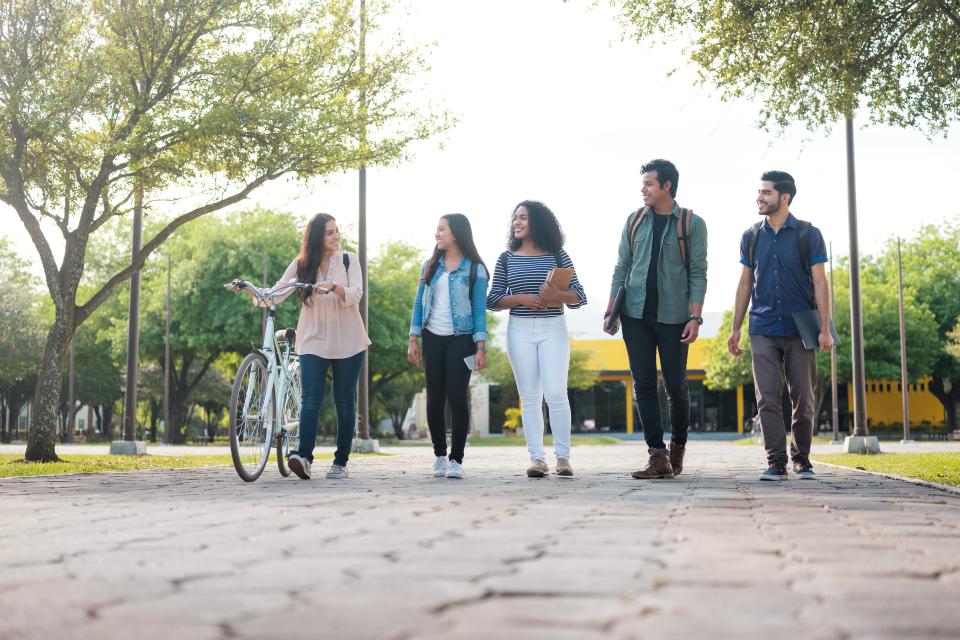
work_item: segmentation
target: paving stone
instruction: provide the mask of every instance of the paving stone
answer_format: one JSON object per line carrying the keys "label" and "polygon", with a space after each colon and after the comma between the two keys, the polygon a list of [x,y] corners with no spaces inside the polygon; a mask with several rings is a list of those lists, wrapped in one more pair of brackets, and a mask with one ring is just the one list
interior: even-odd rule
{"label": "paving stone", "polygon": [[808,640],[859,638],[953,638],[960,627],[960,497],[927,487],[830,468],[820,468],[817,482],[760,483],[755,479],[764,459],[759,449],[693,440],[683,475],[673,481],[638,482],[628,475],[646,455],[641,443],[574,449],[573,461],[578,474],[573,480],[525,478],[526,453],[522,448],[468,448],[465,481],[429,478],[431,456],[428,448],[396,448],[390,456],[352,461],[350,481],[282,479],[272,466],[257,483],[242,483],[230,468],[0,480],[0,638],[299,638],[333,637],[402,640],[520,637],[551,640],[636,639],[658,637],[738,638],[800,636]]}

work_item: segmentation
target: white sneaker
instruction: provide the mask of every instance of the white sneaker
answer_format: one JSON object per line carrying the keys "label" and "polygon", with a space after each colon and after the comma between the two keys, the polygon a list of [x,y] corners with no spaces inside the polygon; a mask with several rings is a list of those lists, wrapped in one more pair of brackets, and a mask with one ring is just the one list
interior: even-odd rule
{"label": "white sneaker", "polygon": [[306,480],[311,478],[311,465],[310,461],[296,454],[291,454],[288,459],[288,466],[299,478]]}
{"label": "white sneaker", "polygon": [[465,475],[462,465],[456,461],[450,460],[448,468],[446,472],[446,478],[463,479]]}
{"label": "white sneaker", "polygon": [[326,474],[326,479],[345,479],[350,478],[346,468],[337,464],[332,464],[332,465]]}
{"label": "white sneaker", "polygon": [[448,467],[447,459],[444,457],[437,457],[433,465],[433,477],[445,477]]}

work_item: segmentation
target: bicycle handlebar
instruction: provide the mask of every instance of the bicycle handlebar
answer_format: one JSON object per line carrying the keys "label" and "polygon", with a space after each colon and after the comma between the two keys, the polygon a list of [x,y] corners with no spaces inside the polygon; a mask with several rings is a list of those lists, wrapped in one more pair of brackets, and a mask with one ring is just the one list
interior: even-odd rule
{"label": "bicycle handlebar", "polygon": [[270,290],[258,287],[247,281],[239,279],[223,285],[225,288],[233,290],[236,285],[237,291],[248,288],[253,292],[260,302],[266,303],[268,298],[283,294],[292,289],[312,289],[314,284],[301,282],[294,280]]}

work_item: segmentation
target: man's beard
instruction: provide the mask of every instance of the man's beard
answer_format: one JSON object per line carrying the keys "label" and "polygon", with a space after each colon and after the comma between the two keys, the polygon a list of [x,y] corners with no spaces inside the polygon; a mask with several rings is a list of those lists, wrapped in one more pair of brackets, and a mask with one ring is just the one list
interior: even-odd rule
{"label": "man's beard", "polygon": [[779,205],[767,205],[766,208],[758,211],[758,215],[767,216],[777,212],[779,209]]}

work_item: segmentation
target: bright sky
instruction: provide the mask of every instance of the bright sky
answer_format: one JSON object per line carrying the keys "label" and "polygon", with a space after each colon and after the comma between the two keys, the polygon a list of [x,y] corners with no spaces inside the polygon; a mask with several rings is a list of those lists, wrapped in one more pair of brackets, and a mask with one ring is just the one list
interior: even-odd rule
{"label": "bright sky", "polygon": [[[761,172],[774,168],[790,171],[799,185],[793,213],[819,227],[837,255],[848,254],[846,171],[842,122],[831,133],[795,131],[777,138],[756,128],[758,105],[750,102],[721,103],[712,87],[698,88],[678,46],[667,48],[624,42],[612,9],[582,0],[491,0],[481,3],[458,0],[415,0],[404,32],[410,42],[437,42],[431,52],[430,95],[460,120],[439,149],[436,141],[416,146],[413,161],[398,167],[368,171],[368,239],[373,253],[384,242],[400,238],[430,251],[437,219],[444,213],[461,212],[469,215],[481,254],[491,267],[503,248],[513,205],[524,199],[541,199],[555,211],[567,235],[567,246],[591,303],[569,317],[575,337],[600,338],[600,318],[606,304],[619,234],[627,214],[641,205],[639,167],[647,160],[660,156],[674,161],[680,172],[678,201],[704,217],[709,229],[709,264],[706,312],[730,309],[739,272],[738,243],[743,230],[758,218],[754,201]],[[871,127],[856,130],[860,252],[874,252],[892,235],[910,236],[922,223],[936,223],[960,214],[960,206],[945,196],[960,164],[960,128],[930,142],[919,132]],[[265,187],[252,199],[255,204],[293,210],[305,216],[318,211],[331,212],[354,235],[358,216],[356,172],[309,184],[282,183]],[[3,229],[32,258],[34,250],[17,222]],[[678,65],[682,71],[667,79],[667,72]]]}

